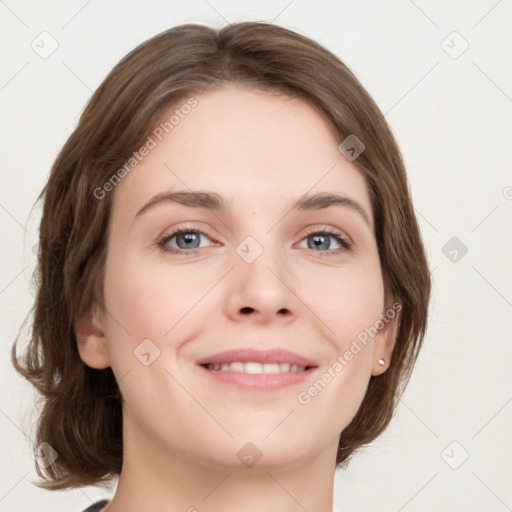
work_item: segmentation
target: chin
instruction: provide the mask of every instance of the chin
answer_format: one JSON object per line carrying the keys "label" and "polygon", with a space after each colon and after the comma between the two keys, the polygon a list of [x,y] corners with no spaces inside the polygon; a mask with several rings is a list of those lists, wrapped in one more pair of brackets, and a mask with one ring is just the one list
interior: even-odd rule
{"label": "chin", "polygon": [[236,469],[259,470],[266,470],[270,471],[283,470],[306,462],[321,451],[322,447],[304,443],[305,439],[312,441],[304,436],[298,438],[284,430],[280,433],[276,431],[269,435],[271,429],[260,435],[237,435],[231,444],[235,460],[230,457],[229,461],[231,465],[235,465]]}

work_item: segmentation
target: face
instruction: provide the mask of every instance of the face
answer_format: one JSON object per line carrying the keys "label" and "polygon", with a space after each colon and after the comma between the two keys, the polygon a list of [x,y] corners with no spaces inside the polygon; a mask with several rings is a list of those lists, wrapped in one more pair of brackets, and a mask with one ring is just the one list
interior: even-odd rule
{"label": "face", "polygon": [[[106,309],[95,321],[105,336],[109,360],[123,395],[124,442],[178,458],[183,457],[208,466],[242,467],[244,455],[260,458],[259,467],[284,467],[324,454],[333,461],[340,434],[355,415],[375,370],[376,350],[390,351],[389,320],[374,338],[369,334],[386,312],[382,275],[373,229],[374,219],[364,177],[338,149],[339,143],[314,108],[297,99],[232,85],[193,96],[198,101],[161,141],[153,135],[156,145],[115,189],[104,282]],[[350,199],[328,205],[304,201],[306,196],[332,193]],[[220,204],[182,195],[175,201],[163,195],[178,192],[208,192]],[[162,122],[169,119],[179,104],[165,113]],[[219,353],[236,350],[243,352],[215,357]],[[219,367],[205,367],[211,361],[225,365]],[[294,207],[301,198],[304,207]]]}

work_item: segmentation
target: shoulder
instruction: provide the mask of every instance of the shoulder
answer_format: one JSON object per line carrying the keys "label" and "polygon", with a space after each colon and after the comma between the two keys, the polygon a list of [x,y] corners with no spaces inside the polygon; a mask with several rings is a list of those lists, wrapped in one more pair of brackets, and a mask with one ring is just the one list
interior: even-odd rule
{"label": "shoulder", "polygon": [[84,512],[98,512],[102,510],[109,502],[109,501],[105,499],[97,502],[96,502],[83,511]]}

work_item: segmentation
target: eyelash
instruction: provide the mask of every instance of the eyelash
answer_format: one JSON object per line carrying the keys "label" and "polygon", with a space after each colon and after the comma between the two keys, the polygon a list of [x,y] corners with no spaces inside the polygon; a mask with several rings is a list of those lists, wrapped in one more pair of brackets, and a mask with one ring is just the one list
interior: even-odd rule
{"label": "eyelash", "polygon": [[[336,250],[318,251],[313,252],[324,252],[329,256],[337,255],[344,251],[348,251],[352,250],[352,242],[345,234],[332,228],[317,228],[306,232],[301,241],[314,234],[330,235],[342,246]],[[169,234],[164,236],[158,243],[159,248],[165,253],[169,253],[181,255],[190,255],[195,254],[200,251],[197,248],[189,250],[182,250],[170,247],[167,244],[171,239],[182,234],[185,234],[193,232],[211,238],[209,235],[200,230],[193,227],[184,227],[176,230]]]}

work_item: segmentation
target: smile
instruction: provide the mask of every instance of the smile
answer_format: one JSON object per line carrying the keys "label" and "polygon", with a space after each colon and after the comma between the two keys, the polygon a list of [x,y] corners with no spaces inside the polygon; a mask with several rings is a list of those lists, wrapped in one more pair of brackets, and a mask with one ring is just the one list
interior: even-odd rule
{"label": "smile", "polygon": [[209,370],[225,372],[238,372],[252,374],[273,374],[293,372],[304,372],[308,367],[300,366],[295,364],[283,363],[280,364],[276,363],[267,363],[263,364],[256,362],[243,362],[222,363],[218,363],[203,365]]}

